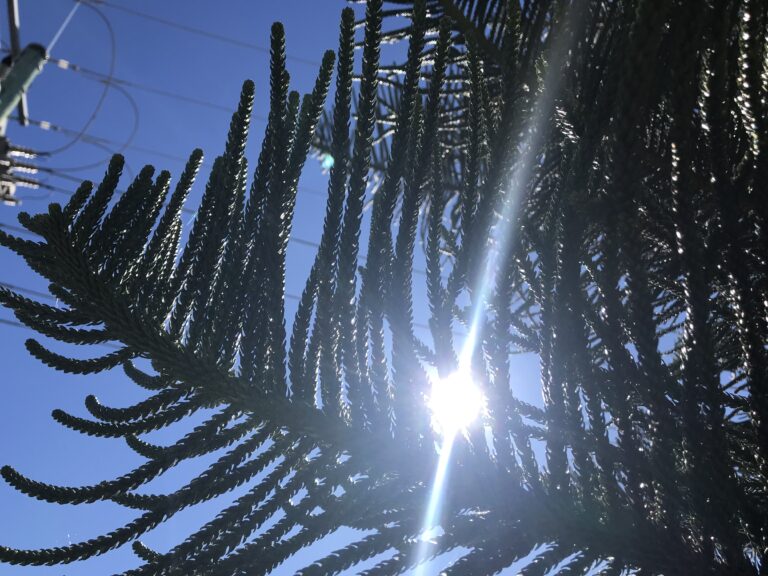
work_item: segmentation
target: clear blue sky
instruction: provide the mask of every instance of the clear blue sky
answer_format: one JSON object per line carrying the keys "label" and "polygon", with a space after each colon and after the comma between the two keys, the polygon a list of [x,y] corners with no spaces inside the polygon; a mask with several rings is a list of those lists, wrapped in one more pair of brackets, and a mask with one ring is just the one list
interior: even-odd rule
{"label": "clear blue sky", "polygon": [[[86,133],[116,142],[107,146],[117,150],[138,123],[134,139],[124,153],[133,174],[148,163],[179,176],[185,158],[194,147],[202,147],[209,161],[222,150],[230,115],[225,109],[234,108],[243,79],[252,78],[258,88],[248,157],[255,163],[268,103],[268,55],[265,51],[207,38],[139,17],[108,5],[100,6],[115,31],[114,76],[119,79],[205,101],[208,107],[126,86],[139,111],[136,117],[128,99],[118,91],[110,90],[99,113]],[[141,462],[121,441],[86,437],[57,425],[49,415],[55,407],[85,417],[84,397],[93,392],[107,405],[124,406],[142,396],[119,371],[89,377],[71,376],[51,370],[30,357],[22,344],[31,332],[0,323],[1,350],[0,464],[10,464],[34,479],[67,485],[90,484],[122,474]],[[292,89],[310,91],[323,50],[336,47],[339,15],[346,3],[342,0],[219,1],[191,0],[109,0],[118,5],[250,44],[267,48],[271,23],[278,20],[286,25]],[[29,499],[2,483],[0,489],[0,544],[24,548],[61,546],[100,535],[133,518],[136,514],[105,503],[77,507],[52,505]],[[30,117],[78,132],[92,113],[104,86],[80,74],[48,64],[29,90]],[[110,38],[103,22],[89,8],[81,6],[50,55],[106,75],[111,59]],[[110,152],[82,142],[37,163],[60,171],[58,175],[38,175],[52,185],[72,191],[77,185],[71,178],[99,180]],[[301,182],[294,231],[295,238],[317,240],[322,224],[326,180],[316,160],[310,159]],[[20,0],[22,46],[33,41],[47,45],[74,3],[70,0]],[[78,576],[113,573],[138,563],[129,548],[64,567],[24,568],[0,566],[0,575],[57,575]],[[214,515],[220,501],[187,511],[143,540],[165,551]],[[70,141],[72,136],[9,123],[8,136],[13,143],[39,150],[54,149]],[[0,250],[0,282],[45,292],[45,284],[8,250]],[[0,224],[15,224],[18,210],[40,211],[51,201],[64,202],[64,194],[19,189],[22,208],[0,206]],[[287,292],[300,293],[314,250],[296,241],[290,246]],[[196,462],[151,485],[156,491],[171,490],[205,464]],[[195,206],[208,171],[205,165],[188,207]],[[8,27],[5,11],[1,10],[0,39],[7,47]],[[61,170],[99,162],[98,166],[83,170]],[[12,314],[2,308],[0,319],[13,320]],[[424,320],[426,310],[416,310],[417,319]],[[286,309],[290,318],[294,307],[289,299]]]}

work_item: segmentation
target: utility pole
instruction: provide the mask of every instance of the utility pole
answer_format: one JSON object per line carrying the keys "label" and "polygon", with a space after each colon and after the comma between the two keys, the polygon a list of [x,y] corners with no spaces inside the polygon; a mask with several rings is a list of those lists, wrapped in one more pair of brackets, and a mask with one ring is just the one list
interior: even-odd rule
{"label": "utility pole", "polygon": [[18,159],[30,159],[38,156],[34,151],[14,146],[9,142],[5,135],[8,119],[14,108],[18,108],[19,122],[25,127],[28,123],[28,115],[26,93],[33,81],[41,71],[47,57],[46,49],[38,44],[30,44],[22,50],[19,37],[19,19],[18,0],[7,0],[8,14],[10,30],[10,53],[0,64],[0,201],[14,206],[20,202],[16,197],[16,186],[39,188],[39,182],[25,175],[37,173],[37,168],[33,165]]}
{"label": "utility pole", "polygon": [[[16,60],[21,52],[20,35],[20,24],[18,0],[7,0],[7,6],[9,26],[10,56],[12,62]],[[19,102],[18,116],[20,124],[24,126],[28,125],[28,110],[26,96],[24,94]]]}

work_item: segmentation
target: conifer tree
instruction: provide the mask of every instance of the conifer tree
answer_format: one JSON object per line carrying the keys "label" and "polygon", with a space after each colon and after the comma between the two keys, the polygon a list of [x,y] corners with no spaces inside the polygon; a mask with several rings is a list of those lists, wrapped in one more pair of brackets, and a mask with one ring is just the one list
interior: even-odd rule
{"label": "conifer tree", "polygon": [[[0,287],[0,299],[26,326],[67,345],[117,344],[118,350],[82,361],[28,339],[28,352],[56,370],[84,375],[119,368],[148,395],[135,405],[117,408],[86,397],[90,420],[54,410],[57,422],[87,435],[121,439],[147,461],[121,477],[82,487],[54,486],[3,466],[4,481],[31,497],[62,505],[110,501],[137,511],[133,521],[97,538],[63,547],[22,550],[0,547],[1,562],[42,566],[83,560],[130,543],[143,564],[125,575],[226,575],[279,573],[282,562],[343,527],[361,530],[359,539],[319,558],[300,573],[327,575],[365,566],[365,574],[398,574],[449,551],[459,551],[445,574],[493,574],[516,563],[521,574],[763,574],[768,546],[768,140],[768,5],[762,0],[414,0],[367,0],[361,70],[355,72],[355,15],[350,8],[342,13],[338,53],[325,53],[312,94],[290,92],[282,25],[272,26],[269,121],[252,175],[244,158],[255,85],[245,82],[223,153],[215,159],[189,237],[183,242],[181,211],[203,158],[197,149],[174,187],[170,175],[147,166],[117,198],[124,159],[114,156],[100,184],[82,183],[66,205],[18,219],[40,242],[0,233],[0,243],[24,258],[65,306],[56,309]],[[311,147],[332,157],[322,238],[292,323],[285,320],[285,259],[300,174]],[[486,411],[453,443],[438,530],[424,543],[425,513],[439,456],[427,402],[432,379],[447,378],[458,369],[470,375],[486,397]],[[168,550],[151,550],[139,538],[178,512],[245,485],[244,493],[194,533]],[[510,354],[533,353],[540,359],[543,408],[522,402],[511,385]],[[207,470],[171,494],[149,494],[141,487],[185,460],[219,451]],[[202,411],[209,417],[171,445],[154,445],[140,437]],[[382,41],[408,42],[407,60],[394,67],[379,64]],[[414,311],[429,307],[429,341],[416,334]],[[366,203],[372,211],[366,248],[360,244]],[[336,66],[333,111],[322,113]],[[414,258],[424,253],[426,275],[414,274]],[[426,302],[413,288],[426,282]],[[411,18],[404,29],[392,15]]]}

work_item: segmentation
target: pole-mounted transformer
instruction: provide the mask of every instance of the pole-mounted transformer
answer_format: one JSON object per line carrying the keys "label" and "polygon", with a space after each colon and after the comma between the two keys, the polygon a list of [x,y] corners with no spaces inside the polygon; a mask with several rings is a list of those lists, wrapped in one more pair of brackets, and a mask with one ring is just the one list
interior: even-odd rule
{"label": "pole-mounted transformer", "polygon": [[4,126],[12,110],[17,107],[22,97],[38,74],[41,72],[47,56],[45,48],[41,44],[32,43],[25,47],[16,59],[11,62],[2,61],[5,67],[10,64],[10,68],[0,82],[0,124]]}

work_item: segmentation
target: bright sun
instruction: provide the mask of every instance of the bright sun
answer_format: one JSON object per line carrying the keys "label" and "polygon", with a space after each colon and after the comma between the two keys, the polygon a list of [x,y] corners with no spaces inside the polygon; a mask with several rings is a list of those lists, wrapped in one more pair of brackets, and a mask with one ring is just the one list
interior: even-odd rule
{"label": "bright sun", "polygon": [[480,415],[484,408],[485,400],[483,393],[473,382],[468,370],[460,370],[442,379],[437,378],[433,380],[431,392],[427,402],[431,411],[433,428],[444,436],[451,435],[464,430]]}

